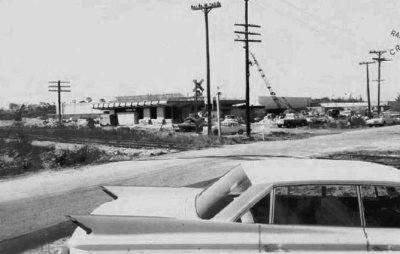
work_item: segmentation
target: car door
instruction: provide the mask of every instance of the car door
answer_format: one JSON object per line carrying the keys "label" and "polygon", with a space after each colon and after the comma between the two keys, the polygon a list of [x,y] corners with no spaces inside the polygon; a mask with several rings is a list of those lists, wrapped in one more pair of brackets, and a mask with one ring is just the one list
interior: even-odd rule
{"label": "car door", "polygon": [[365,230],[369,246],[369,250],[376,251],[400,251],[400,186],[361,186],[362,199],[365,221]]}
{"label": "car door", "polygon": [[[255,222],[261,223],[261,228],[260,249],[265,252],[276,251],[367,251],[367,240],[362,226],[357,187],[352,185],[297,185],[295,186],[280,186],[273,189],[269,203],[269,213],[258,213],[257,208],[260,204],[255,205],[252,212]],[[259,216],[269,216],[269,221],[260,219]],[[263,203],[268,203],[265,199]]]}

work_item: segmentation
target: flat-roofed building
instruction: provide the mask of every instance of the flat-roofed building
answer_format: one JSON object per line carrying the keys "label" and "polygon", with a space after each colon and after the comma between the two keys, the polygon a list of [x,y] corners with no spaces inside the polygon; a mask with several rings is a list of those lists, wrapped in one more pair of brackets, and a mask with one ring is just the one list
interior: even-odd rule
{"label": "flat-roofed building", "polygon": [[272,96],[259,96],[259,104],[265,107],[266,111],[269,112],[277,112],[285,110],[289,108],[285,106],[285,104],[289,104],[291,108],[298,110],[305,109],[310,106],[311,102],[311,97],[281,97],[277,96],[276,98],[279,102],[277,103]]}

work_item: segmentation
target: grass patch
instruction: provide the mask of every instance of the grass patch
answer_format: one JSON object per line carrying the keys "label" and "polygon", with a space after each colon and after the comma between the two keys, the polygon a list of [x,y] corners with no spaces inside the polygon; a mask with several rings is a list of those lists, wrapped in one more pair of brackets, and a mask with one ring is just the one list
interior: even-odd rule
{"label": "grass patch", "polygon": [[1,178],[23,174],[29,172],[34,172],[46,169],[57,170],[66,167],[84,165],[109,161],[112,159],[104,152],[90,145],[85,145],[76,150],[56,150],[54,146],[41,147],[32,145],[29,138],[22,133],[17,133],[17,135],[11,140],[0,139],[0,178]]}
{"label": "grass patch", "polygon": [[[36,172],[44,169],[57,170],[67,167],[71,167],[115,161],[131,160],[136,157],[141,156],[141,152],[125,153],[118,150],[110,153],[100,149],[90,142],[90,140],[113,141],[120,140],[145,141],[166,143],[178,145],[190,149],[197,149],[226,144],[236,144],[240,142],[240,138],[220,138],[213,136],[204,136],[179,134],[172,132],[151,132],[126,129],[108,130],[74,129],[65,128],[53,129],[18,128],[14,129],[1,129],[0,132],[4,138],[0,138],[0,178],[19,175],[29,172]],[[35,139],[34,135],[40,135],[55,138],[60,142],[70,139],[80,139],[88,141],[87,144],[83,145],[76,149],[56,149],[55,146],[35,146],[30,142]],[[155,151],[154,155],[163,153],[162,149],[161,151]],[[153,151],[148,154],[153,156]]]}
{"label": "grass patch", "polygon": [[391,151],[387,150],[388,151],[364,151],[346,152],[342,152],[316,157],[322,159],[347,160],[353,160],[371,162],[391,166],[400,169],[400,150]]}

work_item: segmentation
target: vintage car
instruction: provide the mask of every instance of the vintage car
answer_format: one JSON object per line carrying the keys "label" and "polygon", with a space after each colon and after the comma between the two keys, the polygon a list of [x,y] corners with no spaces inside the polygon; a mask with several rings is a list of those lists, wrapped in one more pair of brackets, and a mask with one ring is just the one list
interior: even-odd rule
{"label": "vintage car", "polygon": [[284,158],[270,158],[243,162],[234,167],[217,181],[205,189],[184,188],[116,186],[108,186],[103,189],[115,200],[103,204],[90,215],[73,215],[69,217],[78,227],[61,253],[77,254],[90,253],[229,253],[290,252],[317,251],[338,252],[348,251],[400,251],[400,171],[394,168],[367,162]]}
{"label": "vintage car", "polygon": [[367,126],[371,127],[375,126],[379,126],[390,125],[398,123],[397,120],[398,118],[396,114],[387,113],[383,113],[378,116],[374,118],[368,119],[366,122]]}
{"label": "vintage car", "polygon": [[279,128],[284,127],[290,128],[293,127],[305,126],[308,125],[307,119],[298,114],[292,113],[279,117],[276,123]]}
{"label": "vintage car", "polygon": [[[240,122],[228,121],[224,121],[222,122],[221,123],[221,133],[222,135],[231,134],[242,134],[245,132],[246,128],[247,127],[243,124],[238,123]],[[218,135],[218,127],[219,126],[215,125],[213,126],[212,127],[212,132],[214,135]]]}
{"label": "vintage car", "polygon": [[222,122],[239,122],[239,120],[237,116],[233,115],[225,115],[225,116]]}
{"label": "vintage car", "polygon": [[186,118],[183,123],[178,124],[178,128],[177,131],[184,132],[202,132],[203,130],[203,126],[205,125],[204,118],[200,117],[191,117],[193,116]]}

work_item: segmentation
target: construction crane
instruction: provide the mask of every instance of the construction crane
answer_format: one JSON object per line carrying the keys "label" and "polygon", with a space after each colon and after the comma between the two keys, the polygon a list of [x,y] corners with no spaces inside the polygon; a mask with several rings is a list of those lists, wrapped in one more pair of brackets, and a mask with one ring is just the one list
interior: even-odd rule
{"label": "construction crane", "polygon": [[269,92],[272,98],[280,110],[281,109],[285,108],[293,110],[293,108],[284,97],[280,98],[276,96],[276,94],[273,90],[263,70],[257,60],[254,53],[252,52],[250,52],[253,62],[257,67],[260,74],[263,80],[266,85]]}

